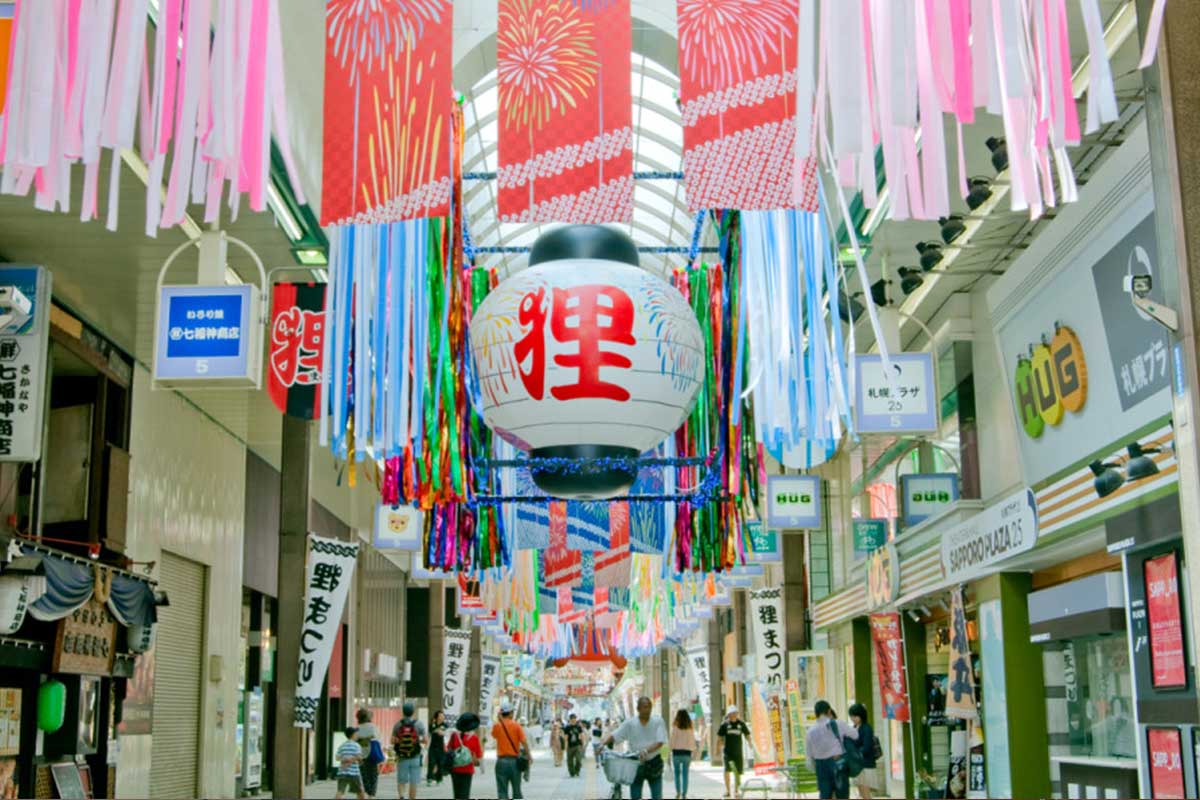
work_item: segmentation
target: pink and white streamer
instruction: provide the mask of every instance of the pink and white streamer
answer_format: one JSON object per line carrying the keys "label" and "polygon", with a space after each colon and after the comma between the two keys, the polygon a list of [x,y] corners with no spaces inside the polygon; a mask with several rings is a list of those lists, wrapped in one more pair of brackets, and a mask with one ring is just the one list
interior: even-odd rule
{"label": "pink and white streamer", "polygon": [[304,202],[288,140],[279,0],[160,0],[152,60],[147,53],[148,0],[17,0],[14,22],[7,109],[0,132],[0,193],[25,196],[32,187],[38,209],[70,211],[72,166],[82,163],[85,175],[79,213],[84,221],[97,218],[101,153],[112,151],[107,200],[107,228],[117,228],[121,155],[135,148],[148,167],[146,234],[181,223],[190,203],[205,203],[204,222],[217,222],[227,183],[230,214],[236,219],[242,193],[248,193],[250,209],[262,212],[266,207],[272,133],[282,153],[294,189]]}
{"label": "pink and white streamer", "polygon": [[[1071,202],[1077,198],[1076,180],[1065,148],[1080,142],[1080,121],[1075,99],[1066,0],[798,0],[801,28],[799,36],[795,157],[820,154],[839,187],[859,191],[867,209],[877,204],[876,148],[881,149],[890,188],[889,219],[935,219],[950,213],[948,147],[957,144],[958,191],[964,198],[967,191],[962,126],[975,122],[975,108],[984,107],[1003,118],[1010,167],[1012,208],[1036,218],[1059,202]],[[1076,0],[1088,54],[1086,131],[1090,133],[1119,116],[1099,0]],[[1166,0],[1155,0],[1140,66],[1149,66],[1157,49]],[[945,117],[954,115],[956,143],[946,143]]]}

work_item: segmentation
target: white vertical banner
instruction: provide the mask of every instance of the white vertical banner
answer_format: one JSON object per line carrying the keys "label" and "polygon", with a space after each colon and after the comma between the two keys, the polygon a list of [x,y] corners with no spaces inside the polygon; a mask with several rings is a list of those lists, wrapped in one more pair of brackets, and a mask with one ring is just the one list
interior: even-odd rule
{"label": "white vertical banner", "polygon": [[358,552],[358,544],[309,534],[308,538],[307,575],[303,624],[300,645],[299,673],[297,680],[294,717],[294,727],[312,728],[321,693],[348,592],[351,585]]}
{"label": "white vertical banner", "polygon": [[499,656],[491,656],[485,655],[481,657],[480,688],[479,696],[480,700],[479,715],[485,723],[492,719],[492,708],[499,684],[501,660]]}
{"label": "white vertical banner", "polygon": [[706,720],[712,720],[711,697],[711,679],[708,658],[708,648],[706,644],[689,648],[685,654],[690,675],[698,694],[698,699]]}
{"label": "white vertical banner", "polygon": [[452,725],[464,709],[466,684],[471,644],[471,630],[448,629],[444,630],[443,661],[443,708],[448,726]]}
{"label": "white vertical banner", "polygon": [[753,646],[755,657],[755,678],[774,691],[782,691],[786,675],[785,644],[785,634],[783,622],[783,589],[778,587],[750,591],[751,609],[753,621]]}

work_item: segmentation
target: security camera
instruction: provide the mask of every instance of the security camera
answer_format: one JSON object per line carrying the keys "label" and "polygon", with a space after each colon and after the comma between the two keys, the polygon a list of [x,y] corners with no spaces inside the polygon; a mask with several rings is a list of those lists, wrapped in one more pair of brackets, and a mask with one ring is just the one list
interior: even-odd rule
{"label": "security camera", "polygon": [[0,334],[14,333],[24,326],[31,316],[32,310],[32,303],[16,286],[10,285],[0,286]]}
{"label": "security camera", "polygon": [[1178,331],[1178,315],[1176,311],[1150,299],[1149,296],[1153,288],[1153,279],[1151,274],[1126,274],[1123,279],[1123,290],[1130,295],[1132,304],[1136,309],[1165,327],[1172,331]]}

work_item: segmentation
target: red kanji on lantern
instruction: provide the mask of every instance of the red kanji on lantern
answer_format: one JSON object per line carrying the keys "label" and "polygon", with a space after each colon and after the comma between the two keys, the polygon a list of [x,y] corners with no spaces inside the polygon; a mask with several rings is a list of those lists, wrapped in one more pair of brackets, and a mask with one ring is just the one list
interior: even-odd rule
{"label": "red kanji on lantern", "polygon": [[[576,382],[552,387],[549,392],[558,400],[589,399],[609,399],[623,402],[630,398],[630,392],[622,386],[601,380],[600,367],[630,369],[633,363],[628,357],[603,348],[604,343],[636,345],[633,334],[634,312],[633,302],[627,293],[618,287],[607,285],[585,285],[564,289],[554,287],[549,316],[544,305],[545,288],[524,295],[519,308],[519,321],[522,326],[530,326],[529,331],[515,344],[514,353],[525,388],[534,399],[543,399],[545,378],[545,323],[548,315],[551,335],[558,343],[579,345],[577,352],[556,354],[553,360],[556,365],[578,371]],[[529,370],[523,366],[528,358]]]}
{"label": "red kanji on lantern", "polygon": [[313,385],[319,383],[321,378],[320,371],[323,353],[324,325],[324,311],[302,310],[296,306],[280,312],[274,319],[270,357],[271,366],[281,384],[286,387],[297,385]]}

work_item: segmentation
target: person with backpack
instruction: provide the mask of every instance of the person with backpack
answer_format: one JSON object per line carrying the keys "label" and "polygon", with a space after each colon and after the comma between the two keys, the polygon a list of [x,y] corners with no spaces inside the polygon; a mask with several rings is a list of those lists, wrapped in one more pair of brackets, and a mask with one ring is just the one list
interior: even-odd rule
{"label": "person with backpack", "polygon": [[470,800],[472,783],[475,769],[482,764],[483,752],[482,745],[476,732],[481,724],[478,716],[470,711],[458,716],[454,732],[449,735],[445,746],[441,774],[450,774],[455,800]]}
{"label": "person with backpack", "polygon": [[421,780],[421,757],[422,749],[427,743],[427,734],[424,724],[415,717],[415,705],[411,702],[405,702],[403,706],[403,718],[393,727],[391,740],[396,757],[396,778],[399,798],[403,800],[404,788],[408,786],[409,800],[416,800]]}
{"label": "person with backpack", "polygon": [[361,775],[360,764],[362,760],[362,750],[357,741],[358,735],[358,728],[354,726],[346,727],[344,732],[346,739],[336,751],[338,766],[335,800],[341,800],[346,792],[351,792],[359,800],[364,800],[365,796]]}
{"label": "person with backpack", "polygon": [[379,771],[380,767],[386,760],[376,727],[372,721],[372,714],[368,708],[360,708],[356,715],[358,726],[358,742],[362,750],[362,760],[360,765],[363,789],[368,799],[373,800],[377,795]]}
{"label": "person with backpack", "polygon": [[882,749],[880,741],[868,721],[869,716],[866,707],[860,703],[855,703],[848,709],[848,716],[858,732],[858,747],[862,757],[863,767],[856,780],[856,785],[863,800],[871,800],[873,788],[876,784],[876,768],[878,760],[882,758]]}
{"label": "person with backpack", "polygon": [[863,762],[857,746],[859,731],[852,726],[836,719],[831,706],[826,700],[819,700],[813,708],[818,720],[808,730],[806,738],[806,758],[809,769],[816,773],[819,798],[849,798],[849,781],[861,772]]}

